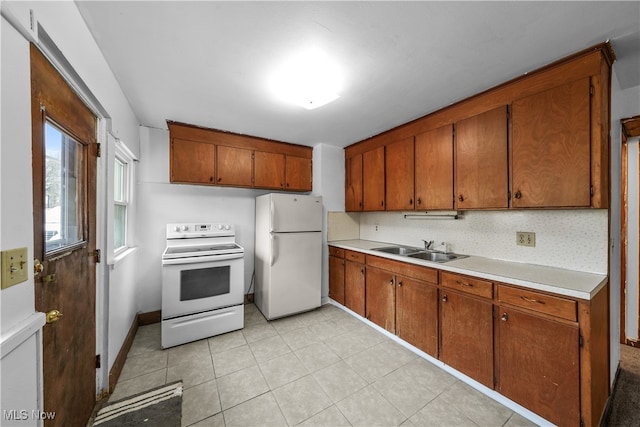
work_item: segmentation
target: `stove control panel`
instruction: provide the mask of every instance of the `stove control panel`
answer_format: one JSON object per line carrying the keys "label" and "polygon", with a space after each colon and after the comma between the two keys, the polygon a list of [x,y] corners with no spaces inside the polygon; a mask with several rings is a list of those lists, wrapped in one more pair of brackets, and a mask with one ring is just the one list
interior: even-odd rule
{"label": "stove control panel", "polygon": [[210,237],[214,237],[235,236],[235,228],[233,224],[225,223],[178,223],[176,224],[167,224],[166,231],[166,235],[167,239],[187,238]]}

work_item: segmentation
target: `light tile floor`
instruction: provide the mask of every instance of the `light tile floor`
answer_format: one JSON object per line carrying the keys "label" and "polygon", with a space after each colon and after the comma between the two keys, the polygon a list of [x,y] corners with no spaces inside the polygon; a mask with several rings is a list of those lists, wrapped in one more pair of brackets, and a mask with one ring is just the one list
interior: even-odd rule
{"label": "light tile floor", "polygon": [[163,350],[160,346],[160,324],[140,326],[114,392],[109,401],[114,401],[182,378],[184,385],[182,426],[190,426],[437,426],[533,426],[531,422],[489,398],[337,307],[328,304],[314,311],[274,321],[268,322],[254,305],[245,305],[245,329]]}

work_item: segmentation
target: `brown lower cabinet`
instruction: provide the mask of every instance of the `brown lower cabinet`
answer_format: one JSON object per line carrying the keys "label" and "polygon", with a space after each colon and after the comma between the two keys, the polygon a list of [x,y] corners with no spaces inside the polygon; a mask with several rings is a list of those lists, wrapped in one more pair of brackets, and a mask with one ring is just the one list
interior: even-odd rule
{"label": "brown lower cabinet", "polygon": [[358,290],[361,311],[350,308],[409,343],[555,424],[562,426],[596,426],[600,424],[609,394],[609,327],[608,284],[603,285],[589,301],[493,282],[485,279],[443,271],[348,250],[330,247],[330,255],[346,263],[330,262],[330,278],[341,277],[345,303],[349,302],[349,285]]}
{"label": "brown lower cabinet", "polygon": [[440,308],[440,360],[488,387],[493,389],[493,306],[491,300],[483,300],[473,296],[446,289],[441,289]]}
{"label": "brown lower cabinet", "polygon": [[365,318],[365,273],[364,256],[362,263],[348,260],[345,261],[345,301],[344,305],[359,315]]}
{"label": "brown lower cabinet", "polygon": [[578,325],[551,320],[509,307],[498,306],[497,310],[498,314],[497,326],[499,337],[496,365],[499,370],[499,381],[495,390],[557,425],[580,426],[580,399],[579,330]]}
{"label": "brown lower cabinet", "polygon": [[331,255],[329,257],[329,297],[335,301],[343,305],[345,304],[345,261],[343,257]]}

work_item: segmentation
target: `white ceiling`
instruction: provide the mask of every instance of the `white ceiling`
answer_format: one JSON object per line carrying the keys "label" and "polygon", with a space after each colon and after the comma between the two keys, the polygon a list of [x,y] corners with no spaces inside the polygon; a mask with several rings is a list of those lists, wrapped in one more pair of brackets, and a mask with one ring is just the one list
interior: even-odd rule
{"label": "white ceiling", "polygon": [[[345,146],[424,115],[588,47],[610,39],[617,57],[614,70],[622,88],[640,86],[640,2],[425,2],[314,2],[120,1],[77,1],[78,7],[142,125],[166,129],[166,119],[311,146],[320,143]],[[314,110],[285,104],[275,99],[268,88],[269,74],[285,60],[309,46],[322,49],[342,67],[346,80],[339,100]]]}

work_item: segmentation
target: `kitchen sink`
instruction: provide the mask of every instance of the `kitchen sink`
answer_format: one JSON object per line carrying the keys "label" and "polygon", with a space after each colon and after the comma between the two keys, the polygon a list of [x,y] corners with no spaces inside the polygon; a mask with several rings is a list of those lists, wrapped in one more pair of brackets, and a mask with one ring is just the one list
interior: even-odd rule
{"label": "kitchen sink", "polygon": [[433,252],[426,252],[422,251],[416,253],[408,254],[409,257],[421,259],[434,262],[446,262],[454,260],[468,257],[469,256],[451,253]]}
{"label": "kitchen sink", "polygon": [[415,247],[401,246],[390,246],[388,247],[373,248],[372,250],[377,251],[393,254],[400,255],[409,255],[417,253],[423,250]]}

